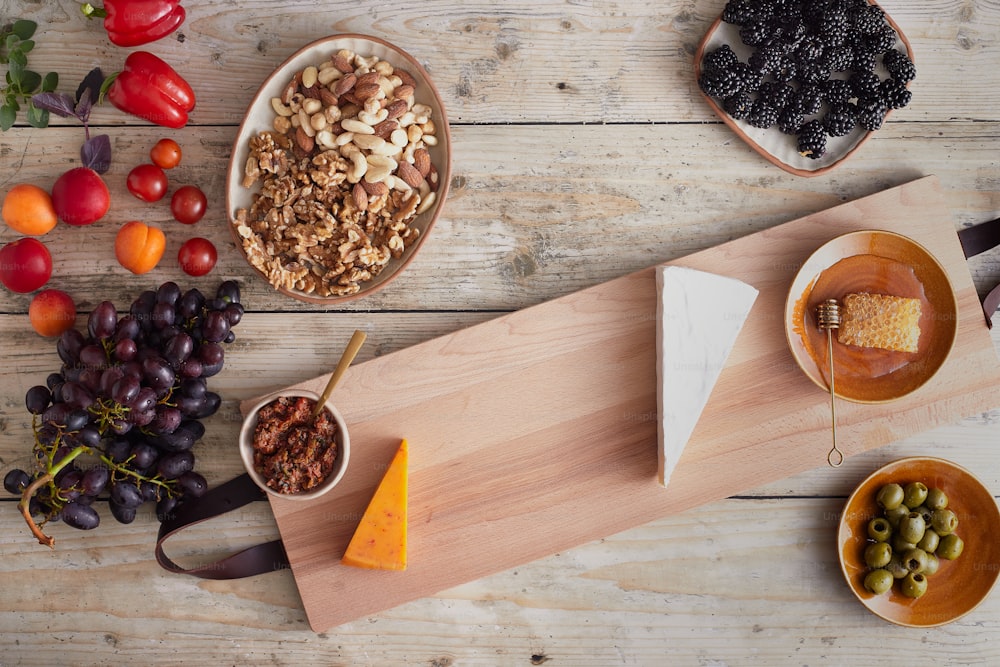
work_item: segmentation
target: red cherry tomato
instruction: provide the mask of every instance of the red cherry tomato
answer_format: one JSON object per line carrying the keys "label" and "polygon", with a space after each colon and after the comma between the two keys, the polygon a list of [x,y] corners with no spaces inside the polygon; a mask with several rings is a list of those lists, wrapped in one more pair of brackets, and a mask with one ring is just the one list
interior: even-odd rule
{"label": "red cherry tomato", "polygon": [[177,166],[181,160],[182,154],[181,148],[175,140],[165,138],[158,141],[150,151],[150,156],[152,163],[163,169],[171,169]]}
{"label": "red cherry tomato", "polygon": [[207,199],[204,193],[197,186],[186,185],[179,188],[173,195],[171,201],[171,212],[176,220],[185,224],[193,224],[197,222],[204,216],[207,206]]}
{"label": "red cherry tomato", "polygon": [[40,240],[33,238],[23,238],[7,244],[0,248],[0,282],[10,290],[20,293],[26,293],[31,292],[43,286],[51,278],[52,268],[52,258],[47,248]]}
{"label": "red cherry tomato", "polygon": [[161,168],[153,164],[142,164],[133,168],[128,175],[126,184],[129,191],[135,196],[143,201],[152,202],[158,201],[163,198],[166,193],[168,185],[167,176]]}
{"label": "red cherry tomato", "polygon": [[210,272],[217,262],[217,251],[214,245],[207,239],[200,237],[193,237],[181,245],[178,255],[178,261],[181,267],[190,276],[201,276]]}

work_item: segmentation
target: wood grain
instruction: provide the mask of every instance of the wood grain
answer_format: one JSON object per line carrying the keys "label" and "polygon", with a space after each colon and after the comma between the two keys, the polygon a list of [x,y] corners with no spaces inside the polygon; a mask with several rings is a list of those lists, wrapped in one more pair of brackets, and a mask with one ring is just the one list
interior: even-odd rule
{"label": "wood grain", "polygon": [[[461,583],[804,470],[823,460],[829,428],[825,394],[814,390],[790,360],[782,331],[784,302],[795,270],[813,250],[840,233],[868,228],[872,219],[890,231],[899,229],[932,251],[946,269],[959,301],[959,331],[951,356],[931,383],[896,403],[873,406],[843,405],[837,424],[847,456],[996,406],[991,387],[999,365],[936,179],[929,177],[678,260],[679,264],[703,270],[716,268],[761,290],[758,299],[666,492],[655,483],[654,283],[651,268],[352,368],[339,403],[356,445],[350,472],[336,489],[312,504],[271,500],[310,621],[317,631]],[[339,557],[390,455],[401,437],[411,440],[410,567],[405,573],[365,572],[339,565]],[[325,375],[304,385],[315,391],[325,384]]]}

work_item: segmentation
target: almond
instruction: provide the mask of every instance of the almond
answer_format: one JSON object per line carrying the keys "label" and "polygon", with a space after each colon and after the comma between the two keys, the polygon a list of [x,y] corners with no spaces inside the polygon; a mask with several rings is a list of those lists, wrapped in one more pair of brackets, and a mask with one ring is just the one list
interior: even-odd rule
{"label": "almond", "polygon": [[427,178],[430,188],[432,192],[437,192],[439,185],[439,175],[436,167],[432,164]]}
{"label": "almond", "polygon": [[393,120],[402,116],[407,110],[407,103],[402,100],[395,100],[386,107],[387,115],[387,120]]}
{"label": "almond", "polygon": [[320,91],[320,98],[323,103],[325,107],[337,106],[338,100],[338,96],[330,90],[326,88],[322,88]]}
{"label": "almond", "polygon": [[380,197],[388,194],[389,190],[388,185],[383,181],[372,183],[363,180],[359,183],[363,186],[365,191],[371,196]]}
{"label": "almond", "polygon": [[352,73],[348,73],[336,82],[332,91],[336,96],[340,97],[352,89],[355,85],[357,81],[357,77]]}
{"label": "almond", "polygon": [[301,126],[296,128],[295,135],[295,141],[297,145],[306,156],[311,153],[315,145],[314,139],[308,135],[304,129]]}
{"label": "almond", "polygon": [[375,134],[385,140],[388,140],[393,131],[398,128],[398,123],[394,120],[386,120],[379,123],[374,126]]}
{"label": "almond", "polygon": [[367,72],[357,77],[357,85],[365,85],[373,83],[378,83],[379,76],[378,72],[372,71],[371,72]]}
{"label": "almond", "polygon": [[413,152],[414,166],[421,176],[426,178],[430,172],[431,166],[432,166],[429,152],[423,148],[418,148]]}
{"label": "almond", "polygon": [[331,57],[332,64],[340,71],[345,74],[353,73],[354,70],[350,63],[349,58],[346,51],[341,51]]}
{"label": "almond", "polygon": [[415,88],[417,84],[415,80],[409,72],[403,69],[395,69],[394,74],[399,77],[403,84],[411,86],[413,88]]}
{"label": "almond", "polygon": [[397,169],[397,175],[408,185],[413,188],[419,188],[424,179],[414,166],[404,160],[399,163]]}
{"label": "almond", "polygon": [[280,98],[282,102],[286,105],[290,104],[294,95],[298,89],[298,82],[293,79],[285,88]]}
{"label": "almond", "polygon": [[353,90],[353,94],[359,101],[363,102],[376,96],[381,91],[381,87],[376,83],[365,83],[363,84],[359,81],[355,86]]}
{"label": "almond", "polygon": [[366,210],[368,207],[368,194],[363,186],[359,183],[355,183],[352,190],[352,197],[355,207],[359,210]]}
{"label": "almond", "polygon": [[395,89],[393,94],[397,99],[406,100],[413,98],[414,92],[414,87],[411,85],[405,84],[400,86]]}

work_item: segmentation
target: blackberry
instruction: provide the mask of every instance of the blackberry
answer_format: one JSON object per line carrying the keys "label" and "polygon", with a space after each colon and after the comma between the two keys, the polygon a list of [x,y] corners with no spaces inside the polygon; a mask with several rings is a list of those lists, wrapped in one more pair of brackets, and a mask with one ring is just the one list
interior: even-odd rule
{"label": "blackberry", "polygon": [[883,11],[879,6],[866,4],[865,6],[859,6],[852,9],[849,13],[850,20],[855,30],[864,35],[872,34],[876,32],[886,25]]}
{"label": "blackberry", "polygon": [[793,135],[798,133],[804,122],[804,117],[803,113],[793,106],[789,106],[780,114],[777,122],[779,130],[785,134]]}
{"label": "blackberry", "polygon": [[816,22],[815,29],[824,45],[831,46],[843,44],[846,40],[850,30],[850,23],[847,9],[843,5],[833,4],[828,7],[820,16]]}
{"label": "blackberry", "polygon": [[779,112],[768,104],[761,100],[757,100],[753,104],[746,120],[751,126],[762,129],[766,129],[776,124],[778,120]]}
{"label": "blackberry", "polygon": [[730,71],[721,69],[711,68],[702,71],[698,79],[698,85],[705,94],[712,97],[725,98],[740,92],[742,88],[742,83],[740,79]]}
{"label": "blackberry", "polygon": [[877,58],[876,54],[863,49],[854,51],[854,61],[851,68],[856,72],[873,72],[877,65]]}
{"label": "blackberry", "polygon": [[825,64],[829,67],[832,72],[843,72],[851,69],[853,65],[855,57],[854,51],[848,45],[841,44],[827,49],[825,56]]}
{"label": "blackberry", "polygon": [[785,50],[781,45],[771,44],[760,48],[754,51],[750,56],[747,63],[756,71],[763,75],[769,74],[781,68],[785,62]]}
{"label": "blackberry", "polygon": [[880,88],[880,95],[881,99],[889,108],[898,109],[902,108],[908,105],[912,98],[912,94],[905,84],[892,78],[888,78],[881,83]]}
{"label": "blackberry", "polygon": [[853,92],[856,97],[864,99],[871,99],[879,96],[880,77],[873,72],[867,71],[856,72],[849,77],[849,82]]}
{"label": "blackberry", "polygon": [[826,132],[829,136],[836,137],[843,136],[850,133],[857,123],[857,116],[856,109],[853,105],[849,104],[840,104],[832,106],[823,119],[823,126]]}
{"label": "blackberry", "polygon": [[814,37],[810,37],[802,41],[795,54],[799,61],[805,63],[810,63],[819,61],[824,56],[824,46],[820,40]]}
{"label": "blackberry", "polygon": [[800,155],[813,159],[820,159],[826,152],[826,145],[827,137],[825,131],[821,122],[817,120],[811,120],[803,125],[800,129],[797,138],[797,148]]}
{"label": "blackberry", "polygon": [[740,38],[745,45],[755,47],[761,46],[770,43],[773,35],[773,30],[768,22],[751,22],[743,25],[739,30]]}
{"label": "blackberry", "polygon": [[821,87],[815,84],[801,85],[793,97],[792,106],[805,115],[810,115],[818,112],[822,105],[823,99],[823,95]]}
{"label": "blackberry", "polygon": [[854,94],[853,86],[846,80],[840,79],[829,79],[820,85],[823,97],[830,105],[845,104]]}
{"label": "blackberry", "polygon": [[704,55],[702,62],[703,69],[721,69],[725,70],[734,68],[740,62],[738,57],[729,45],[724,45]]}
{"label": "blackberry", "polygon": [[858,116],[858,122],[861,126],[870,131],[874,131],[880,129],[886,116],[888,109],[882,102],[876,102],[871,104],[866,105],[859,109]]}
{"label": "blackberry", "polygon": [[753,101],[749,94],[745,92],[740,92],[725,99],[723,103],[723,109],[733,118],[737,120],[742,120],[748,117]]}
{"label": "blackberry", "polygon": [[774,82],[763,82],[758,91],[758,99],[767,104],[779,112],[785,109],[790,103],[795,93],[795,89],[786,83]]}
{"label": "blackberry", "polygon": [[722,15],[722,20],[727,23],[738,25],[742,25],[755,20],[757,13],[756,7],[758,3],[754,0],[729,0],[725,6]]}
{"label": "blackberry", "polygon": [[904,83],[912,80],[916,78],[916,70],[914,64],[906,54],[896,49],[890,49],[883,54],[883,63],[892,78]]}
{"label": "blackberry", "polygon": [[875,32],[865,37],[865,43],[868,50],[876,54],[881,54],[891,49],[895,46],[897,39],[897,34],[891,27],[885,26],[884,28]]}
{"label": "blackberry", "polygon": [[828,66],[822,62],[809,62],[799,64],[796,73],[796,79],[803,84],[814,84],[822,82],[829,79],[831,72]]}

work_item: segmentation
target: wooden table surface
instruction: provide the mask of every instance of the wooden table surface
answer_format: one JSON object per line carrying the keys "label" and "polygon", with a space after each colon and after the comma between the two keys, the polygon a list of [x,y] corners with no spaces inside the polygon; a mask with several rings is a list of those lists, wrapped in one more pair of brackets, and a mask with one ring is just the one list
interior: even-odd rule
{"label": "wooden table surface", "polygon": [[[170,62],[192,83],[199,100],[190,124],[179,131],[150,126],[105,105],[92,113],[92,128],[110,135],[115,159],[107,177],[113,205],[106,219],[84,230],[59,226],[44,238],[56,262],[50,286],[70,292],[83,312],[104,299],[124,307],[141,291],[168,279],[208,289],[227,277],[240,281],[248,310],[223,371],[209,383],[225,400],[195,450],[199,469],[214,486],[243,472],[236,448],[240,401],[331,369],[354,328],[369,333],[359,362],[930,174],[939,177],[957,228],[1000,217],[1000,4],[987,0],[883,3],[912,43],[918,70],[913,100],[844,165],[815,179],[792,176],[763,161],[712,114],[692,80],[692,54],[724,2],[422,2],[418,8],[371,2],[216,0],[188,4],[188,19],[176,34],[144,47]],[[850,664],[880,658],[954,665],[1000,662],[1000,598],[995,594],[966,617],[940,628],[923,630],[893,626],[868,613],[846,588],[836,558],[835,529],[846,496],[869,472],[897,457],[939,455],[974,470],[995,493],[1000,489],[1000,393],[996,409],[849,459],[839,470],[822,467],[642,526],[317,634],[309,628],[289,570],[237,581],[211,581],[167,573],[152,559],[157,522],[149,511],[126,527],[107,519],[88,534],[55,524],[56,550],[40,547],[27,531],[11,496],[0,500],[0,665],[103,664],[138,660],[147,664],[506,665],[713,664]],[[454,166],[450,199],[422,252],[399,279],[376,295],[331,310],[280,297],[251,271],[229,238],[223,202],[223,182],[231,144],[246,105],[265,76],[302,44],[345,31],[377,35],[406,49],[423,63],[441,91],[451,122]],[[0,290],[0,473],[26,464],[32,445],[23,392],[60,366],[53,342],[33,334],[26,315],[30,297]],[[83,20],[76,2],[3,1],[0,19],[31,18],[40,24],[29,63],[40,71],[58,70],[66,93],[94,66],[116,72],[129,50],[110,45],[99,23]],[[0,136],[0,192],[22,181],[50,187],[61,172],[77,163],[84,130],[76,122],[57,119],[46,129],[31,128],[20,124]],[[167,205],[144,205],[125,191],[125,173],[164,135],[181,143],[185,159],[170,177],[201,186],[210,196],[209,214],[193,230],[172,222]],[[277,536],[269,504],[260,502],[181,534],[170,551],[187,563]],[[167,230],[167,254],[158,269],[135,277],[116,265],[112,247],[118,225],[133,218],[155,223]],[[187,278],[172,260],[182,240],[196,233],[216,242],[221,260],[209,277]],[[974,283],[982,294],[1000,281],[1000,250],[970,261]],[[4,227],[0,242],[17,237]]]}

